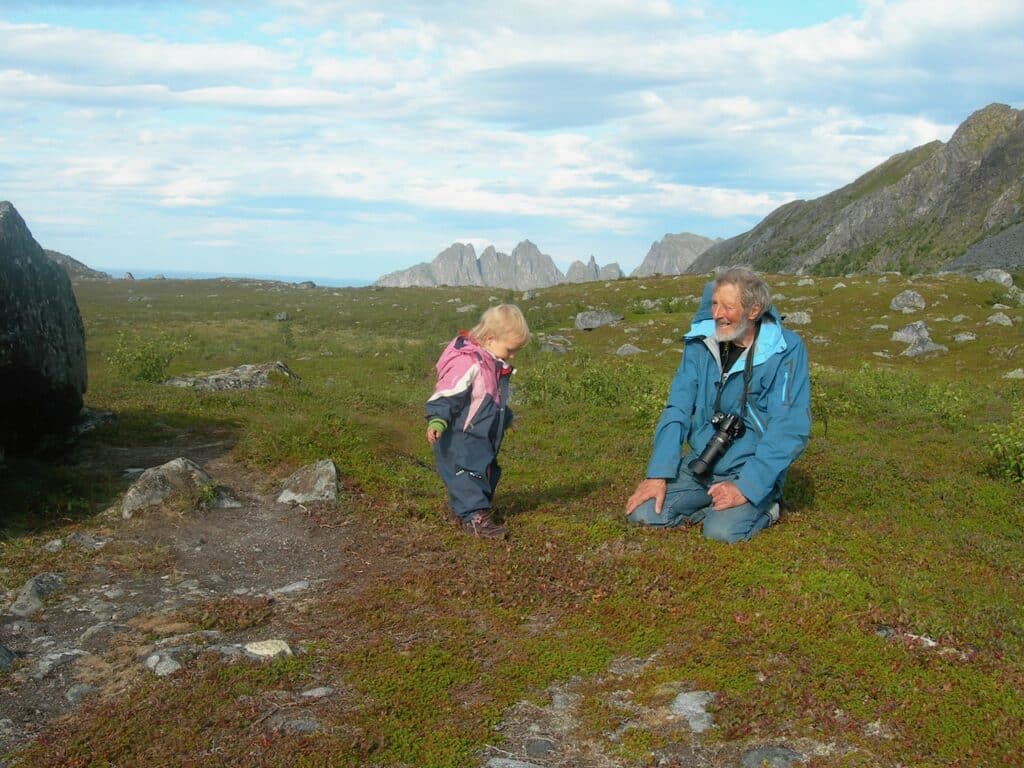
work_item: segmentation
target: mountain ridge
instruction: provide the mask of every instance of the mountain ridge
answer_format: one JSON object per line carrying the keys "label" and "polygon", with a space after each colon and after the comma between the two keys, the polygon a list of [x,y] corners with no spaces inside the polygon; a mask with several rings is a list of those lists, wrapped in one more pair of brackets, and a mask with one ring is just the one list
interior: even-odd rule
{"label": "mountain ridge", "polygon": [[847,185],[816,199],[791,201],[773,211],[751,230],[711,246],[688,266],[692,274],[731,264],[744,263],[766,272],[832,275],[855,271],[936,272],[948,267],[971,247],[1024,220],[1024,112],[1002,104],[992,104],[971,114],[957,129],[947,143],[936,141],[896,154]]}

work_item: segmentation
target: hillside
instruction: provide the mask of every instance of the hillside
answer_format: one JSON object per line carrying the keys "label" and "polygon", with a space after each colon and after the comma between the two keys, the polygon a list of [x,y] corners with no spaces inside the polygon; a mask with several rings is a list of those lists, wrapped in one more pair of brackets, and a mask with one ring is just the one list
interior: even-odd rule
{"label": "hillside", "polygon": [[948,143],[936,141],[896,155],[843,188],[811,201],[796,200],[777,209],[751,230],[713,246],[695,260],[688,271],[698,273],[726,264],[745,263],[767,272],[832,275],[858,271],[900,270],[911,273],[933,272],[946,268],[971,245],[1024,220],[1024,112],[999,104],[993,104],[973,114],[959,126]]}
{"label": "hillside", "polygon": [[44,248],[45,255],[52,261],[56,263],[64,269],[70,279],[74,280],[81,279],[110,279],[110,275],[104,272],[92,269],[83,263],[65,254]]}

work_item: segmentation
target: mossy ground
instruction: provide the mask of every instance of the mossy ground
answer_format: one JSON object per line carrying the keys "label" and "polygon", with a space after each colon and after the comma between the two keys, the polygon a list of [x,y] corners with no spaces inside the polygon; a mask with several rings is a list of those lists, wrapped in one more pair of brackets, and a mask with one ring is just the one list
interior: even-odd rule
{"label": "mossy ground", "polygon": [[[126,486],[118,472],[87,460],[111,446],[144,446],[169,440],[224,441],[239,464],[263,474],[269,487],[303,464],[330,456],[344,479],[346,504],[319,514],[325,526],[348,514],[380,536],[381,555],[405,564],[364,584],[327,584],[318,594],[317,610],[282,618],[299,655],[265,666],[231,667],[206,657],[172,678],[143,682],[115,701],[85,706],[18,753],[22,765],[295,765],[466,766],[497,737],[492,728],[517,700],[543,699],[549,684],[598,676],[619,656],[651,658],[633,689],[635,700],[662,703],[668,681],[718,692],[711,739],[811,739],[848,745],[841,757],[815,759],[815,765],[1020,765],[1024,740],[1024,510],[1023,487],[992,472],[989,434],[1011,422],[1022,401],[1021,384],[999,378],[1024,360],[1020,327],[984,326],[999,287],[950,276],[914,280],[929,307],[915,316],[892,313],[888,302],[909,284],[896,276],[817,280],[803,287],[790,275],[771,279],[782,312],[809,311],[813,324],[800,328],[814,365],[814,433],[807,450],[790,471],[784,520],[745,545],[706,543],[696,530],[650,531],[626,527],[621,508],[645,467],[653,425],[705,278],[693,276],[550,288],[521,304],[535,332],[571,335],[575,349],[565,356],[541,353],[536,341],[516,358],[516,428],[503,447],[504,478],[496,501],[514,533],[506,546],[466,538],[445,523],[444,495],[423,437],[422,403],[433,385],[432,365],[445,342],[490,303],[519,297],[489,289],[302,289],[233,281],[113,281],[76,284],[89,350],[89,407],[119,416],[82,439],[78,463],[59,467],[13,460],[0,480],[8,514],[0,547],[2,587],[14,588],[35,571],[87,568],[89,556],[66,551],[39,559],[40,543],[90,522]],[[195,393],[127,379],[108,361],[124,335],[142,341],[191,338],[188,348],[170,362],[169,375],[280,359],[303,378],[258,392]],[[290,735],[256,725],[267,695],[327,683],[342,693],[322,705],[318,735]],[[950,354],[917,360],[901,357],[891,332],[921,316]],[[205,604],[184,618],[196,627],[245,627],[265,619],[262,606]],[[591,738],[604,741],[621,719],[596,683],[583,702]],[[624,765],[646,765],[666,735],[634,731],[613,749]],[[573,314],[591,305],[626,313],[625,323],[587,333],[571,331]],[[625,361],[612,354],[626,340],[647,351]],[[905,639],[915,635],[934,637],[943,653]],[[642,299],[689,298],[644,311]],[[970,345],[951,341],[965,328],[979,335]],[[168,555],[141,553],[138,568]]]}

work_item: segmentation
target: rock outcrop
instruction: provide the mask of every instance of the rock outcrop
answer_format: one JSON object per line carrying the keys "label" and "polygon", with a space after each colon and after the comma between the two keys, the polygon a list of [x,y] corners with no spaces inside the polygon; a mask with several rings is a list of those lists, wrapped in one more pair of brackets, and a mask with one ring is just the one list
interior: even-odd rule
{"label": "rock outcrop", "polygon": [[[698,273],[726,265],[744,263],[766,272],[841,274],[857,271],[876,272],[890,270],[930,272],[953,268],[1010,267],[998,254],[1012,252],[1015,264],[1022,263],[1013,246],[1022,242],[1019,226],[1024,220],[1024,176],[1021,172],[1021,158],[1024,154],[1024,111],[994,103],[966,118],[947,143],[936,141],[896,155],[843,188],[811,201],[795,200],[775,210],[750,231],[713,246],[695,260],[688,271]],[[987,247],[979,246],[964,263],[956,261],[971,245],[1004,232],[1003,238]]]}
{"label": "rock outcrop", "polygon": [[635,277],[657,275],[674,275],[684,273],[699,256],[720,241],[690,233],[667,234],[659,241],[653,242],[643,262],[630,274]]}
{"label": "rock outcrop", "polygon": [[88,280],[97,279],[111,279],[110,275],[104,272],[93,269],[79,261],[65,254],[44,248],[44,253],[46,257],[63,268],[71,280],[75,280],[84,279]]}
{"label": "rock outcrop", "polygon": [[577,261],[571,266],[569,276],[563,275],[549,255],[543,253],[530,240],[524,240],[508,255],[489,246],[477,257],[472,244],[455,243],[437,255],[432,262],[418,264],[410,268],[386,274],[377,280],[375,285],[385,287],[482,286],[518,290],[528,290],[547,287],[564,282],[579,282],[617,279],[622,276],[621,268],[614,263],[599,268],[592,256],[587,266]]}
{"label": "rock outcrop", "polygon": [[0,453],[33,449],[45,435],[63,431],[77,419],[82,407],[87,380],[84,328],[68,274],[47,257],[12,204],[0,201],[0,403]]}

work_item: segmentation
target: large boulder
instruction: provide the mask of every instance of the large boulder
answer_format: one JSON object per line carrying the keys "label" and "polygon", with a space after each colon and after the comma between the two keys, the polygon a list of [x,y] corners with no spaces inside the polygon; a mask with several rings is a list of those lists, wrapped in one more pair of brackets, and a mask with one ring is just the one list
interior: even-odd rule
{"label": "large boulder", "polygon": [[31,449],[46,435],[61,432],[75,422],[82,408],[87,379],[84,327],[68,276],[63,268],[47,257],[12,204],[0,201],[0,403],[0,453]]}

